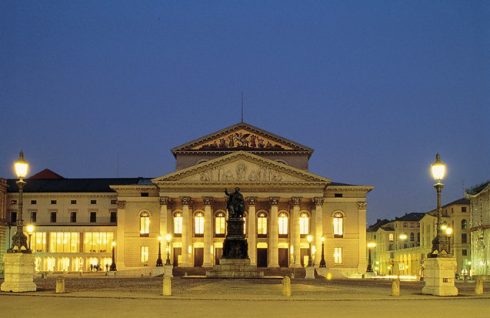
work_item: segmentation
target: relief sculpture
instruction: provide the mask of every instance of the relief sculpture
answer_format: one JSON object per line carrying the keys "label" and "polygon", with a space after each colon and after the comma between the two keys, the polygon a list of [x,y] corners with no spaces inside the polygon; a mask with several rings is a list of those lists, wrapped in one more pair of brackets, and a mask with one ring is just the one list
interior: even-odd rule
{"label": "relief sculpture", "polygon": [[225,149],[248,150],[291,150],[291,148],[280,144],[274,141],[246,131],[239,131],[220,137],[220,138],[206,143],[200,146],[196,147],[196,150],[216,150]]}

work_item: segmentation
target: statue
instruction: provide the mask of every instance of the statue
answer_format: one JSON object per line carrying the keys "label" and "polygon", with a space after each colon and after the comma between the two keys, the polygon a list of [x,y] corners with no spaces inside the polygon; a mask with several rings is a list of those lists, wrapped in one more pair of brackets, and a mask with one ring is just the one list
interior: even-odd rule
{"label": "statue", "polygon": [[227,189],[225,189],[225,193],[228,197],[227,205],[227,209],[229,214],[229,218],[243,218],[244,210],[245,209],[243,196],[240,192],[240,190],[237,186],[232,194],[228,193]]}

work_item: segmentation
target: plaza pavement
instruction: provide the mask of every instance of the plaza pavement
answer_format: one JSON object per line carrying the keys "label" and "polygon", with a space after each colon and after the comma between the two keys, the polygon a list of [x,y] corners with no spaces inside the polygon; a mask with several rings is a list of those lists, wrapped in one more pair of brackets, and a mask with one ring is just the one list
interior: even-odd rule
{"label": "plaza pavement", "polygon": [[36,280],[38,291],[34,293],[13,294],[9,293],[0,293],[0,317],[98,317],[268,317],[432,317],[455,317],[490,318],[490,301],[489,284],[485,285],[486,294],[474,296],[474,283],[459,283],[460,295],[456,297],[437,297],[420,294],[423,282],[401,282],[401,297],[390,297],[391,283],[388,281],[370,280],[340,280],[336,281],[292,279],[293,296],[289,297],[281,296],[281,279],[243,280],[197,279],[176,277],[172,282],[173,295],[169,297],[162,297],[162,277],[122,278],[101,276],[83,277],[69,277],[65,278],[66,294],[55,294],[56,277]]}

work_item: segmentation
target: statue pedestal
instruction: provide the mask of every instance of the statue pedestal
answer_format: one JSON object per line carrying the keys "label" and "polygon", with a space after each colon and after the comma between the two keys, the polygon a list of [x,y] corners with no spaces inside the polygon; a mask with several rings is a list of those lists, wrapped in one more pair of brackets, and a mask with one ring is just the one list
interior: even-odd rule
{"label": "statue pedestal", "polygon": [[234,259],[220,258],[220,265],[215,265],[212,270],[205,271],[208,278],[262,278],[264,275],[264,273],[258,271],[256,266],[250,264],[250,259]]}
{"label": "statue pedestal", "polygon": [[305,267],[305,271],[306,275],[305,274],[305,279],[315,279],[315,268],[312,266],[308,266],[310,267]]}
{"label": "statue pedestal", "polygon": [[34,275],[34,254],[14,253],[8,253],[3,256],[4,268],[4,281],[1,286],[1,291],[8,292],[27,292],[36,291],[36,286],[33,281]]}
{"label": "statue pedestal", "polygon": [[422,290],[422,294],[427,294],[439,296],[458,296],[458,290],[455,286],[455,274],[457,266],[456,259],[452,257],[439,257],[437,258],[427,258],[424,263],[425,264],[424,277],[425,285]]}
{"label": "statue pedestal", "polygon": [[164,265],[163,268],[163,275],[169,277],[173,277],[173,265]]}

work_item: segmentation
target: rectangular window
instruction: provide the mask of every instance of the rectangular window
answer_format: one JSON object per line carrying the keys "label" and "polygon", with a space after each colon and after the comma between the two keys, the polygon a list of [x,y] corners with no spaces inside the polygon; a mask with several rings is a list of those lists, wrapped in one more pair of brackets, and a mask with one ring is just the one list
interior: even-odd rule
{"label": "rectangular window", "polygon": [[91,199],[90,204],[94,205],[97,204],[97,200],[92,200]]}
{"label": "rectangular window", "polygon": [[80,244],[80,233],[76,232],[50,232],[49,235],[49,251],[52,253],[78,253]]}
{"label": "rectangular window", "polygon": [[110,204],[115,205],[117,204],[117,200],[112,200],[111,199]]}
{"label": "rectangular window", "polygon": [[84,252],[89,253],[106,252],[111,251],[112,247],[113,237],[113,232],[85,232],[84,235],[84,243],[83,248]]}
{"label": "rectangular window", "polygon": [[34,252],[46,252],[46,232],[34,232],[31,237],[31,243],[30,241],[31,246],[31,250]]}
{"label": "rectangular window", "polygon": [[110,223],[117,223],[117,212],[115,211],[111,211],[110,214]]}
{"label": "rectangular window", "polygon": [[267,234],[267,218],[266,216],[260,217],[262,216],[259,216],[257,222],[257,234],[261,236],[266,236]]}
{"label": "rectangular window", "polygon": [[463,244],[467,243],[467,235],[466,233],[462,233],[461,236],[461,243]]}
{"label": "rectangular window", "polygon": [[142,192],[140,193],[141,197],[149,197],[149,193],[147,192]]}
{"label": "rectangular window", "polygon": [[343,217],[334,217],[333,221],[334,233],[334,237],[343,237]]}
{"label": "rectangular window", "polygon": [[389,235],[389,241],[394,241],[394,235],[395,234],[391,233]]}
{"label": "rectangular window", "polygon": [[201,214],[197,214],[194,218],[194,232],[196,236],[202,236],[204,233],[204,216]]}
{"label": "rectangular window", "polygon": [[342,198],[343,196],[343,194],[341,193],[335,193],[334,196],[336,198]]}
{"label": "rectangular window", "polygon": [[342,248],[338,247],[334,248],[334,263],[337,264],[341,264],[342,262]]}
{"label": "rectangular window", "polygon": [[37,204],[37,200],[31,200],[31,205],[36,205]]}
{"label": "rectangular window", "polygon": [[309,233],[309,216],[305,214],[301,216],[300,217],[300,221],[299,219],[300,225],[300,235],[308,235]]}
{"label": "rectangular window", "polygon": [[90,212],[90,223],[96,223],[96,220],[97,216],[96,212]]}
{"label": "rectangular window", "polygon": [[224,214],[218,214],[215,219],[215,235],[219,236],[225,234],[226,225],[225,224],[225,218]]}
{"label": "rectangular window", "polygon": [[462,256],[467,256],[467,250],[466,249],[462,249]]}
{"label": "rectangular window", "polygon": [[77,200],[72,200],[69,202],[73,205],[77,204]]}
{"label": "rectangular window", "polygon": [[57,200],[52,200],[49,202],[53,205],[57,204]]}
{"label": "rectangular window", "polygon": [[17,212],[12,212],[14,211],[10,212],[10,223],[16,223],[17,221]]}
{"label": "rectangular window", "polygon": [[179,213],[174,216],[174,234],[179,235],[183,234],[182,233],[182,215]]}
{"label": "rectangular window", "polygon": [[50,213],[50,222],[52,223],[56,223],[57,221],[57,212],[54,212],[54,211]]}
{"label": "rectangular window", "polygon": [[467,207],[461,207],[461,212],[467,212]]}
{"label": "rectangular window", "polygon": [[70,222],[72,223],[76,223],[77,221],[77,212],[71,212],[70,215]]}
{"label": "rectangular window", "polygon": [[31,223],[36,223],[37,221],[37,212],[35,211],[31,211],[30,215],[30,219]]}
{"label": "rectangular window", "polygon": [[141,263],[146,264],[148,261],[149,254],[149,250],[148,246],[141,246],[140,259],[141,257]]}
{"label": "rectangular window", "polygon": [[287,237],[288,233],[288,219],[287,215],[283,214],[279,216],[278,221],[278,233],[280,237]]}

